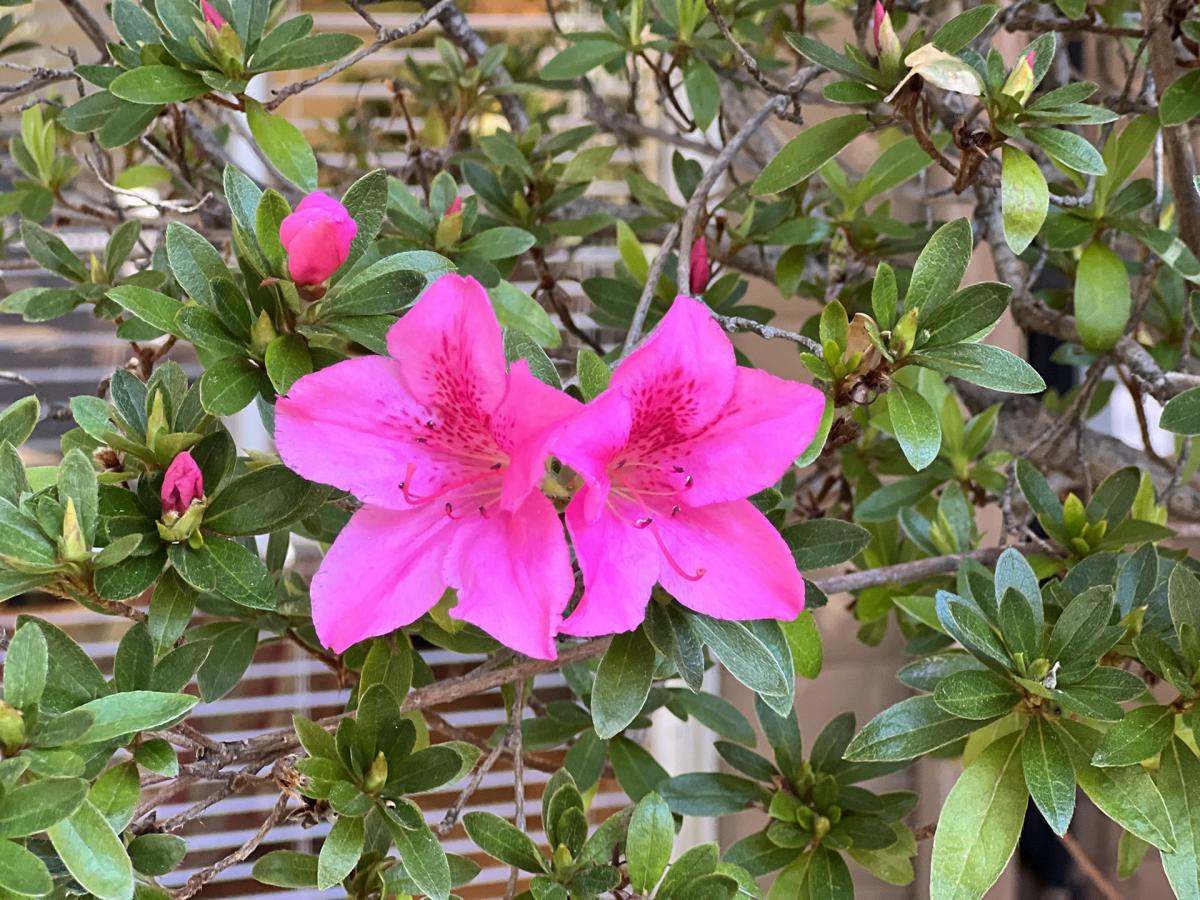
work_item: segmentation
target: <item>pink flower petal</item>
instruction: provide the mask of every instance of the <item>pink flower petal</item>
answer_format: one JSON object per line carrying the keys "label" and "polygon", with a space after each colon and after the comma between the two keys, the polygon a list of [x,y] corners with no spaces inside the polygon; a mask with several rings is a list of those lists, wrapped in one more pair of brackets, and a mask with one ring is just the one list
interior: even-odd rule
{"label": "pink flower petal", "polygon": [[615,368],[609,391],[619,391],[629,398],[634,408],[633,440],[652,434],[654,441],[666,442],[676,435],[691,435],[714,419],[733,393],[736,364],[732,344],[703,302],[680,295],[647,341]]}
{"label": "pink flower petal", "polygon": [[766,618],[793,619],[804,608],[804,580],[796,568],[792,554],[780,534],[749,501],[741,500],[695,508],[685,508],[676,516],[658,516],[654,523],[671,558],[663,556],[658,581],[684,605],[696,611],[720,619],[742,620]]}
{"label": "pink flower petal", "polygon": [[754,369],[738,366],[733,397],[718,419],[693,439],[662,451],[663,465],[679,465],[692,477],[692,487],[680,493],[681,502],[693,506],[742,499],[774,484],[811,442],[818,428],[825,403],[824,395],[817,389]]}
{"label": "pink flower petal", "polygon": [[510,455],[510,463],[505,473],[502,506],[509,511],[515,510],[544,476],[549,443],[557,425],[582,407],[580,403],[565,393],[551,387],[533,376],[526,360],[517,360],[511,366],[508,377],[507,393],[492,417],[492,430],[500,447]]}
{"label": "pink flower petal", "polygon": [[584,577],[585,591],[579,604],[558,630],[562,633],[579,636],[595,636],[630,631],[642,623],[652,588],[658,578],[660,554],[652,534],[646,530],[634,528],[629,519],[619,518],[610,507],[602,506],[598,515],[591,519],[587,514],[590,488],[584,487],[567,506],[566,519],[576,557]]}
{"label": "pink flower petal", "polygon": [[298,284],[320,284],[329,278],[348,257],[348,245],[344,247],[338,238],[337,227],[332,221],[316,214],[299,225],[292,233],[290,241],[285,243],[288,253],[288,268],[291,279]]}
{"label": "pink flower petal", "polygon": [[325,193],[320,191],[314,191],[305,196],[296,206],[295,211],[320,210],[329,213],[335,218],[349,216],[348,212],[341,202]]}
{"label": "pink flower petal", "polygon": [[455,454],[434,443],[418,443],[429,434],[430,411],[410,397],[396,362],[387,358],[370,356],[340,362],[299,379],[276,405],[275,438],[281,457],[290,468],[311,480],[347,490],[366,503],[402,510],[411,505],[400,485],[407,480],[410,495],[429,496],[474,474],[476,470]]}
{"label": "pink flower petal", "polygon": [[583,478],[589,489],[579,495],[585,498],[583,506],[578,512],[589,521],[595,520],[607,503],[611,484],[608,468],[629,443],[634,414],[629,400],[620,392],[609,390],[594,399],[561,425],[551,439],[551,452]]}
{"label": "pink flower petal", "polygon": [[469,443],[490,435],[489,417],[503,399],[507,386],[506,365],[500,326],[484,289],[475,279],[446,273],[433,283],[411,309],[389,330],[387,338],[389,352],[399,363],[406,383],[413,397],[429,406],[454,412],[454,419],[444,424]]}
{"label": "pink flower petal", "polygon": [[312,580],[311,595],[314,626],[322,643],[338,654],[361,640],[388,633],[417,619],[438,602],[446,588],[441,567],[456,524],[436,504],[409,511],[397,511],[367,506],[356,512],[331,547]]}
{"label": "pink flower petal", "polygon": [[539,493],[532,493],[515,512],[495,512],[486,517],[471,517],[460,523],[445,563],[445,579],[459,590],[458,604],[451,610],[451,616],[478,626],[508,647],[533,658],[555,659],[554,635],[574,588],[574,578],[561,524],[552,502]]}

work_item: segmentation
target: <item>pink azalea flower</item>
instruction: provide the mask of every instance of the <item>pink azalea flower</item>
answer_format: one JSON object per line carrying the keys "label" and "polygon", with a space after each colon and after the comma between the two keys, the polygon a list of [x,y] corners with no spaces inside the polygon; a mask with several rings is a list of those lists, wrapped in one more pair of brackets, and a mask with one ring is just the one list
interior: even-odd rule
{"label": "pink azalea flower", "polygon": [[694,241],[690,253],[689,278],[689,291],[692,296],[700,296],[708,284],[711,274],[711,268],[706,237],[702,235]]}
{"label": "pink azalea flower", "polygon": [[203,17],[207,23],[211,24],[215,29],[219,30],[227,23],[224,18],[208,0],[201,0],[200,4],[201,6]]}
{"label": "pink azalea flower", "polygon": [[306,196],[291,214],[284,218],[280,227],[280,240],[288,255],[289,275],[296,284],[305,285],[320,284],[329,278],[348,257],[351,244],[359,226],[341,203],[321,192],[313,192]]}
{"label": "pink azalea flower", "polygon": [[182,516],[193,502],[203,498],[204,490],[202,473],[191,454],[186,450],[176,455],[164,474],[161,492],[161,498],[163,514],[173,513]]}
{"label": "pink azalea flower", "polygon": [[559,428],[551,450],[585,481],[567,508],[566,519],[586,587],[581,601],[559,631],[584,637],[632,630],[643,620],[651,588],[658,582],[688,608],[721,619],[794,618],[803,607],[804,587],[788,547],[775,528],[744,498],[774,484],[815,436],[825,399],[817,389],[736,364],[732,345],[702,302],[679,296],[652,336],[615,369],[609,388]]}
{"label": "pink azalea flower", "polygon": [[276,407],[276,443],[286,464],[307,478],[352,492],[367,505],[355,513],[326,555],[310,586],[314,624],[321,641],[336,652],[415,621],[439,601],[447,587],[458,588],[458,602],[449,615],[476,625],[506,645],[534,658],[555,658],[554,634],[575,585],[562,527],[553,504],[539,490],[551,429],[580,406],[575,400],[535,379],[523,360],[506,369],[501,330],[484,289],[474,279],[445,274],[388,333],[389,357],[371,356],[344,361],[299,379]]}

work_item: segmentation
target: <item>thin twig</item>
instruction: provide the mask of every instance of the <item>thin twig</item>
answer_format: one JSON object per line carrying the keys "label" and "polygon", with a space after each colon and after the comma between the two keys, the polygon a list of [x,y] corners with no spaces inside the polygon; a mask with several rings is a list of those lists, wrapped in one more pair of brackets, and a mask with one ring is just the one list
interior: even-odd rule
{"label": "thin twig", "polygon": [[726,331],[731,333],[744,332],[753,332],[766,339],[781,339],[795,343],[814,353],[820,354],[823,350],[817,342],[801,334],[758,322],[748,318],[737,316],[714,315],[716,319]]}
{"label": "thin twig", "polygon": [[247,859],[285,815],[290,798],[287,793],[281,793],[271,812],[253,835],[235,851],[212,865],[208,866],[191,876],[183,887],[172,893],[173,900],[186,900],[196,894],[210,881],[226,869]]}
{"label": "thin twig", "polygon": [[1096,889],[1108,900],[1123,900],[1123,894],[1117,890],[1093,862],[1072,835],[1065,834],[1060,837],[1061,842],[1076,864],[1088,878]]}
{"label": "thin twig", "polygon": [[[513,772],[515,796],[515,825],[518,830],[525,832],[526,822],[524,804],[525,796],[524,773],[521,724],[526,701],[527,680],[521,680],[516,683],[515,695],[512,708],[510,731],[514,765]],[[520,870],[514,865],[510,872],[506,893],[506,900],[510,900],[515,896],[520,876]]]}
{"label": "thin twig", "polygon": [[454,4],[452,0],[439,0],[434,5],[429,7],[412,22],[404,26],[390,29],[384,28],[357,3],[350,4],[376,30],[376,40],[314,76],[273,91],[274,97],[263,106],[272,111],[288,99],[343,72],[392,43],[415,34],[429,25]]}
{"label": "thin twig", "polygon": [[[709,192],[749,139],[753,136],[772,114],[781,112],[787,107],[787,98],[774,95],[758,109],[734,136],[708,168],[694,190],[685,208],[678,238],[677,283],[680,292],[689,291],[690,249],[697,232],[697,226],[706,204]],[[633,336],[633,326],[629,336]],[[625,344],[629,347],[629,337]]]}

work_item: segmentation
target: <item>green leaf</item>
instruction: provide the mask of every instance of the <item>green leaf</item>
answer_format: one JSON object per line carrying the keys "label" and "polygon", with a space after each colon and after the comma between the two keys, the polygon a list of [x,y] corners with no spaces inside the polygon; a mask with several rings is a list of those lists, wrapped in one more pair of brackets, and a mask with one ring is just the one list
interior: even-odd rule
{"label": "green leaf", "polygon": [[1011,734],[993,743],[964,770],[947,797],[939,817],[939,827],[934,837],[930,880],[932,900],[974,900],[983,896],[1001,875],[1016,847],[1028,802],[1021,760],[1021,734]]}
{"label": "green leaf", "polygon": [[812,854],[812,859],[808,869],[806,886],[809,898],[826,898],[826,900],[852,900],[854,893],[853,883],[848,867],[840,854],[824,846],[819,846]]}
{"label": "green leaf", "polygon": [[748,746],[753,746],[756,740],[753,728],[743,714],[731,703],[718,695],[679,689],[672,692],[672,710],[677,703],[686,712],[720,735]]}
{"label": "green leaf", "polygon": [[32,434],[40,417],[40,402],[34,394],[13,402],[0,415],[0,442],[7,442],[15,448],[20,447]]}
{"label": "green leaf", "polygon": [[1160,419],[1160,427],[1175,434],[1191,435],[1200,434],[1200,386],[1183,392],[1168,400],[1163,409]]}
{"label": "green leaf", "polygon": [[905,298],[903,308],[906,312],[911,309],[920,309],[929,302],[942,300],[957,290],[965,273],[972,252],[972,236],[970,224],[964,217],[944,224],[932,235],[916,261]]}
{"label": "green leaf", "polygon": [[167,227],[165,243],[168,260],[175,279],[188,295],[215,312],[214,283],[219,279],[229,279],[229,271],[217,250],[201,235],[181,222],[171,221]]}
{"label": "green leaf", "polygon": [[1200,898],[1200,761],[1187,744],[1175,736],[1163,751],[1157,775],[1157,786],[1165,802],[1175,833],[1177,846],[1175,851],[1161,853],[1162,865],[1177,898]]}
{"label": "green leaf", "polygon": [[984,722],[958,718],[939,707],[932,696],[919,696],[906,699],[886,709],[871,720],[852,740],[843,757],[849,761],[897,761],[911,759],[953,742],[982,727]]}
{"label": "green leaf", "polygon": [[246,535],[263,534],[281,529],[310,513],[315,504],[321,502],[327,494],[327,489],[306,480],[284,466],[276,465],[254,470],[224,483],[210,502],[204,517],[204,526],[226,535]]}
{"label": "green leaf", "polygon": [[238,543],[210,535],[199,549],[177,544],[170,548],[170,557],[180,575],[198,590],[216,593],[242,606],[257,609],[272,610],[275,606],[274,584],[270,573],[257,555]]}
{"label": "green leaf", "polygon": [[1049,207],[1049,191],[1045,177],[1037,163],[1020,149],[1007,144],[1002,149],[1001,197],[1003,229],[1006,241],[1014,253],[1020,254],[1026,249],[1040,230],[1046,218]]}
{"label": "green leaf", "polygon": [[326,890],[340,883],[356,866],[363,851],[365,832],[363,819],[339,816],[322,844],[318,860],[317,879],[317,890]]}
{"label": "green leaf", "polygon": [[654,674],[655,650],[641,629],[615,635],[598,668],[591,698],[593,720],[596,733],[603,739],[609,739],[621,731],[634,719],[644,706]]}
{"label": "green leaf", "polygon": [[167,65],[145,65],[119,74],[109,86],[109,91],[116,97],[136,104],[155,105],[186,101],[210,92],[209,86],[197,73]]}
{"label": "green leaf", "polygon": [[0,800],[0,837],[5,838],[23,837],[43,831],[74,813],[86,799],[89,783],[77,778],[44,778],[10,789]]}
{"label": "green leaf", "polygon": [[261,382],[261,371],[246,359],[221,359],[205,370],[199,382],[200,399],[205,411],[217,416],[233,415],[249,404],[258,393]]}
{"label": "green leaf", "polygon": [[1055,128],[1031,128],[1026,130],[1026,137],[1043,148],[1051,158],[1065,167],[1086,175],[1104,176],[1108,170],[1100,153],[1084,138],[1074,133]]}
{"label": "green leaf", "polygon": [[488,292],[492,305],[501,326],[506,329],[516,329],[530,336],[542,347],[557,347],[561,342],[561,336],[546,310],[530,296],[507,281],[502,281]]}
{"label": "green leaf", "polygon": [[139,743],[135,750],[135,759],[138,764],[152,772],[169,777],[173,777],[179,773],[179,764],[176,752],[166,740],[159,738],[153,738]]}
{"label": "green leaf", "polygon": [[1007,714],[1021,699],[1021,695],[1010,681],[990,671],[978,671],[966,670],[950,674],[939,682],[933,694],[936,704],[947,712],[965,719],[980,720],[990,720]]}
{"label": "green leaf", "polygon": [[155,587],[151,600],[147,625],[154,647],[156,656],[161,658],[172,649],[189,622],[194,609],[197,595],[195,590],[178,576],[172,568],[164,573]]}
{"label": "green leaf", "polygon": [[94,723],[80,739],[80,743],[98,743],[142,731],[157,728],[174,720],[188,712],[199,702],[199,698],[190,695],[149,691],[127,691],[91,700],[80,707],[94,716]]}
{"label": "green leaf", "polygon": [[267,885],[285,888],[316,888],[318,858],[312,855],[286,850],[276,850],[268,853],[255,862],[251,875],[256,880]]}
{"label": "green leaf", "polygon": [[538,873],[546,871],[545,861],[528,835],[498,815],[488,812],[470,812],[463,817],[463,825],[471,839],[486,853],[503,862],[529,872]]}
{"label": "green leaf", "polygon": [[873,536],[868,530],[852,523],[832,518],[820,518],[801,522],[785,527],[782,534],[792,552],[798,568],[803,570],[824,568],[842,563],[853,558],[870,544]]}
{"label": "green leaf", "polygon": [[894,380],[886,393],[889,418],[894,434],[910,466],[919,471],[930,465],[937,457],[941,444],[941,427],[937,416],[930,405],[920,394]]}
{"label": "green leaf", "polygon": [[548,81],[565,81],[574,79],[625,54],[625,48],[615,42],[607,40],[592,39],[576,42],[559,53],[540,68],[539,74],[542,79]]}
{"label": "green leaf", "polygon": [[1158,754],[1171,738],[1174,731],[1175,711],[1168,706],[1148,705],[1130,711],[1106,733],[1092,759],[1092,765],[1105,767],[1133,765]]}
{"label": "green leaf", "polygon": [[1128,273],[1122,259],[1101,241],[1093,241],[1083,252],[1079,260],[1076,277],[1074,298],[1077,328],[1084,347],[1093,351],[1102,351],[1114,346],[1123,333],[1130,314],[1132,305]]}
{"label": "green leaf", "polygon": [[[223,696],[235,687],[252,661],[257,648],[257,630],[254,626],[232,624],[211,641],[211,648],[199,665],[198,684],[202,699],[206,702],[211,702]],[[193,645],[186,645],[179,650],[185,650]]]}
{"label": "green leaf", "polygon": [[951,54],[956,54],[963,49],[989,25],[999,10],[999,6],[985,4],[967,10],[955,16],[939,27],[932,37],[932,43],[938,49]]}
{"label": "green leaf", "polygon": [[535,237],[523,229],[507,226],[501,226],[488,229],[475,235],[462,244],[461,251],[488,260],[501,260],[519,256],[536,243]]}
{"label": "green leaf", "polygon": [[918,338],[919,347],[926,349],[954,344],[971,338],[990,328],[1003,314],[1013,290],[1009,286],[994,282],[982,282],[967,287],[954,293],[942,301],[931,301],[920,311],[919,328],[926,332]]}
{"label": "green leaf", "polygon": [[504,346],[506,360],[511,363],[521,358],[528,363],[531,374],[539,380],[557,389],[562,389],[561,380],[553,363],[534,339],[523,331],[510,329],[504,332]]}
{"label": "green leaf", "polygon": [[626,855],[631,886],[638,893],[649,894],[661,878],[669,862],[674,840],[674,823],[669,806],[658,793],[652,792],[642,797],[635,806],[629,824],[626,846]]}
{"label": "green leaf", "polygon": [[803,611],[791,622],[781,621],[780,625],[787,639],[797,674],[808,679],[815,679],[819,676],[823,662],[823,649],[821,637],[811,612]]}
{"label": "green leaf", "polygon": [[25,563],[50,567],[56,566],[58,560],[57,553],[53,544],[43,535],[36,522],[8,501],[0,497],[0,554]]}
{"label": "green leaf", "polygon": [[738,776],[720,773],[695,772],[672,777],[658,787],[659,792],[674,813],[689,816],[717,816],[739,811],[764,798],[764,791],[757,783]]}
{"label": "green leaf", "polygon": [[1042,378],[1025,360],[1001,348],[986,344],[965,343],[910,354],[908,361],[983,387],[1005,392],[1023,394],[1038,393],[1046,389]]}
{"label": "green leaf", "polygon": [[167,874],[174,870],[183,859],[187,851],[186,841],[176,835],[161,833],[148,833],[137,836],[130,844],[128,850],[133,866],[139,873],[155,877]]}
{"label": "green leaf", "polygon": [[132,820],[139,797],[140,787],[137,765],[131,761],[109,768],[96,781],[88,793],[88,800],[105,818],[114,831],[120,832],[126,828]]}
{"label": "green leaf", "polygon": [[752,627],[750,623],[719,620],[697,614],[687,618],[690,624],[734,678],[764,698],[775,709],[791,710],[794,687],[794,678],[789,659],[785,663]]}
{"label": "green leaf", "polygon": [[787,143],[762,171],[751,186],[753,194],[769,194],[781,192],[811,176],[838,153],[856,137],[870,126],[867,116],[855,114],[830,119],[808,128]]}
{"label": "green leaf", "polygon": [[656,760],[641,746],[623,736],[614,739],[609,743],[610,760],[618,783],[627,796],[636,801],[657,787],[668,778],[668,774]]}
{"label": "green leaf", "polygon": [[437,839],[425,823],[421,811],[412,801],[402,799],[397,801],[394,809],[387,809],[384,820],[395,844],[406,873],[421,893],[433,900],[446,900],[450,897],[451,877],[449,862]]}
{"label": "green leaf", "polygon": [[46,865],[41,859],[19,844],[10,841],[0,840],[0,889],[15,895],[34,897],[49,894],[54,886]]}
{"label": "green leaf", "polygon": [[1175,849],[1175,837],[1171,819],[1162,796],[1147,771],[1138,765],[1100,768],[1091,764],[1091,758],[1099,742],[1099,735],[1089,727],[1067,720],[1061,720],[1055,727],[1069,753],[1079,785],[1100,810],[1130,832],[1168,853]]}
{"label": "green leaf", "polygon": [[306,341],[298,335],[279,335],[271,341],[265,352],[265,368],[272,385],[279,394],[286,394],[294,382],[301,377],[313,371],[313,363]]}
{"label": "green leaf", "polygon": [[179,301],[158,292],[130,285],[112,288],[106,295],[127,311],[142,321],[164,332],[172,333],[176,331],[176,316],[181,307]]}
{"label": "green leaf", "polygon": [[132,866],[124,846],[104,817],[89,802],[84,802],[69,818],[46,829],[48,837],[68,871],[81,886],[101,900],[128,900],[134,889]]}
{"label": "green leaf", "polygon": [[1161,124],[1165,127],[1183,125],[1200,115],[1200,70],[1192,70],[1181,76],[1168,87],[1161,96],[1159,113]]}
{"label": "green leaf", "polygon": [[48,649],[46,639],[36,625],[28,622],[17,630],[10,642],[4,664],[4,699],[10,706],[20,709],[34,705],[40,701],[45,688],[48,668]]}
{"label": "green leaf", "polygon": [[282,117],[271,115],[256,100],[245,98],[247,121],[256,143],[266,157],[285,178],[303,192],[316,191],[318,173],[315,155],[303,134],[296,126]]}
{"label": "green leaf", "polygon": [[1074,813],[1076,790],[1075,777],[1067,750],[1057,731],[1041,716],[1035,716],[1026,729],[1021,747],[1023,769],[1026,785],[1034,802],[1053,831],[1060,836],[1066,833]]}
{"label": "green leaf", "polygon": [[689,55],[684,59],[683,70],[683,84],[695,120],[700,129],[707,129],[716,117],[721,101],[721,84],[712,68],[699,57],[695,55]]}
{"label": "green leaf", "polygon": [[21,239],[28,254],[49,271],[73,281],[82,282],[88,280],[88,271],[80,260],[60,238],[39,225],[27,219],[22,219],[20,226]]}
{"label": "green leaf", "polygon": [[592,400],[607,388],[613,372],[605,361],[588,347],[581,347],[578,352],[576,369],[578,376],[580,389],[585,401]]}

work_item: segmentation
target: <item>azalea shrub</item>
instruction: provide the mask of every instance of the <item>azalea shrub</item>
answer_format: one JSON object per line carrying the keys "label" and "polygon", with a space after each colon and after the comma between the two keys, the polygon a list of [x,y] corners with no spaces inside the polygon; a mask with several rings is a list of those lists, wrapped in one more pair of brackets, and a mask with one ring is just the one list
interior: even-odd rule
{"label": "azalea shrub", "polygon": [[[314,18],[268,0],[62,1],[88,42],[59,59],[23,35],[33,7],[2,0],[0,107],[9,137],[0,161],[1,312],[34,324],[91,314],[130,355],[95,391],[55,403],[19,372],[0,374],[24,395],[0,414],[0,597],[48,594],[120,623],[114,671],[104,673],[66,631],[26,612],[6,635],[0,737],[0,897],[187,898],[218,889],[221,872],[245,863],[265,889],[335,889],[350,897],[453,897],[481,868],[444,844],[455,828],[510,873],[506,898],[845,898],[871,879],[908,885],[918,853],[930,854],[932,897],[982,898],[1009,865],[1026,821],[1043,823],[1105,897],[1141,865],[1161,865],[1177,897],[1200,897],[1200,566],[1185,542],[1199,533],[1200,370],[1193,358],[1200,312],[1200,195],[1193,128],[1200,113],[1200,14],[1187,2],[819,3],[731,0],[550,4],[542,43],[479,31],[455,0],[430,0],[399,16],[349,1],[368,37],[314,30]],[[190,724],[193,712],[235,691],[260,647],[285,640],[330,667],[348,690],[344,712],[227,742]],[[798,678],[838,697],[852,688],[820,675],[831,606],[851,609],[865,653],[891,636],[906,660],[895,676],[912,694],[861,723],[848,711],[802,741],[794,704]],[[218,861],[188,868],[185,829],[219,800],[268,783],[279,798],[246,843]],[[668,716],[711,730],[720,770],[668,773],[644,740]],[[336,78],[387,84],[387,95],[304,132],[292,99]],[[934,820],[916,820],[917,795],[886,779],[932,754],[962,769]],[[506,720],[490,737],[447,725],[438,708],[499,689]],[[1121,833],[1117,864],[1092,861],[1069,829],[1087,801]],[[750,835],[725,846],[677,839],[686,819],[749,812]],[[313,854],[261,847],[287,818],[333,823]],[[515,817],[479,807],[481,779],[505,757],[514,771]],[[69,420],[56,465],[38,465],[22,448],[43,420]],[[228,418],[245,411],[258,420],[272,450],[238,446]],[[601,780],[619,786],[629,804],[603,821],[588,813]],[[753,717],[712,689],[711,671],[753,694]],[[444,821],[427,822],[420,796],[441,789],[458,797]],[[1123,442],[1093,423],[1129,409],[1138,429]],[[201,784],[211,793],[161,821],[159,804]],[[549,771],[537,810],[525,802],[527,769]],[[434,676],[433,651],[469,662],[454,678]],[[564,695],[545,702],[534,678],[561,672]],[[601,271],[578,257],[597,246],[613,249]],[[102,251],[79,253],[79,233],[104,236]]]}

